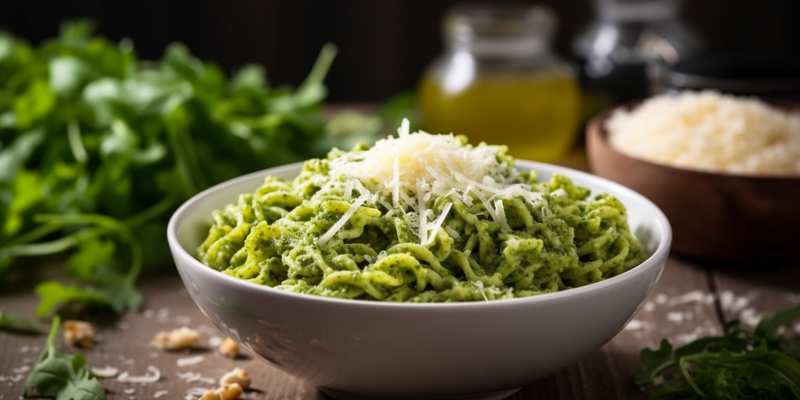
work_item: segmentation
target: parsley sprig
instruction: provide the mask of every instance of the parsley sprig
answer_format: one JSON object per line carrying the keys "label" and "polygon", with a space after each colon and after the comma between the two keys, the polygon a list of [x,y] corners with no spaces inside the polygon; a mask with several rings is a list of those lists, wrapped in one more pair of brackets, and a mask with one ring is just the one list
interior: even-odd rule
{"label": "parsley sprig", "polygon": [[35,322],[17,314],[7,313],[0,310],[0,331],[5,331],[25,334],[34,335],[39,334],[40,330]]}
{"label": "parsley sprig", "polygon": [[649,395],[653,400],[684,399],[800,399],[800,337],[792,337],[787,327],[800,316],[800,306],[766,316],[752,331],[742,327],[738,320],[729,321],[724,327],[724,335],[698,339],[674,350],[669,341],[664,339],[657,350],[643,349],[641,353],[641,361],[646,367],[636,375],[636,384],[653,387]]}
{"label": "parsley sprig", "polygon": [[116,43],[94,34],[91,22],[77,21],[65,24],[59,36],[35,46],[4,32],[0,32],[0,279],[11,273],[25,274],[38,262],[27,257],[69,252],[64,269],[76,285],[55,281],[40,282],[35,291],[42,298],[36,313],[44,317],[63,305],[100,305],[118,312],[138,308],[143,298],[134,285],[142,269],[167,265],[166,224],[172,210],[192,195],[216,183],[260,169],[323,155],[334,145],[346,147],[354,138],[331,132],[320,109],[327,92],[323,82],[337,49],[326,44],[305,81],[297,88],[270,85],[261,66],[249,64],[228,78],[217,65],[194,58],[184,45],[177,43],[169,45],[161,59],[154,62],[139,60],[130,39]]}
{"label": "parsley sprig", "polygon": [[28,396],[33,388],[38,395],[49,395],[54,396],[56,400],[106,400],[106,393],[102,386],[89,370],[85,368],[87,359],[79,353],[69,355],[59,352],[55,347],[55,337],[60,327],[60,319],[57,315],[53,320],[51,330],[44,350],[37,363],[32,369],[23,388],[22,396]]}

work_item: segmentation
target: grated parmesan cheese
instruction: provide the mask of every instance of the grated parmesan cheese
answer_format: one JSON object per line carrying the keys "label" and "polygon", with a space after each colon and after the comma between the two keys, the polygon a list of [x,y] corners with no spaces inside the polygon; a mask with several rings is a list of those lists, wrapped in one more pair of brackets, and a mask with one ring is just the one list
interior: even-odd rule
{"label": "grated parmesan cheese", "polygon": [[108,378],[116,376],[119,372],[119,370],[111,366],[107,365],[106,367],[102,368],[94,368],[94,367],[90,369],[93,374],[99,377],[104,378]]}
{"label": "grated parmesan cheese", "polygon": [[195,382],[201,382],[209,384],[213,384],[217,381],[211,378],[203,377],[200,373],[188,372],[186,373],[177,373],[176,375],[181,379],[182,379],[188,383]]}
{"label": "grated parmesan cheese", "polygon": [[151,365],[147,367],[149,373],[142,376],[132,376],[127,372],[123,372],[117,377],[117,381],[121,382],[134,383],[154,383],[160,380],[161,375],[160,371],[156,367]]}
{"label": "grated parmesan cheese", "polygon": [[651,98],[632,111],[617,109],[605,124],[611,145],[620,152],[643,159],[696,169],[752,174],[800,174],[800,114],[784,112],[756,99],[723,95],[713,91],[692,92],[687,91],[675,96],[664,95]]}
{"label": "grated parmesan cheese", "polygon": [[[520,175],[512,166],[498,160],[499,146],[480,145],[476,147],[464,146],[459,139],[451,135],[434,135],[424,132],[409,133],[409,121],[405,119],[398,130],[398,136],[381,140],[368,150],[346,155],[332,160],[330,166],[330,176],[345,180],[344,197],[350,200],[353,190],[359,191],[360,195],[338,221],[318,239],[318,244],[323,245],[332,239],[364,203],[380,204],[389,209],[388,204],[378,198],[384,197],[392,201],[391,213],[396,209],[405,213],[408,208],[416,215],[415,219],[421,244],[430,245],[453,204],[447,204],[438,216],[426,205],[431,196],[458,196],[468,205],[472,204],[471,193],[483,203],[492,219],[499,223],[506,232],[511,232],[501,198],[520,197],[534,205],[541,200],[541,193],[532,192],[528,185],[513,183]],[[376,192],[371,192],[362,184],[362,180]]]}
{"label": "grated parmesan cheese", "polygon": [[196,365],[202,363],[205,359],[205,357],[201,355],[200,355],[195,356],[182,358],[177,359],[176,364],[179,367],[191,366]]}
{"label": "grated parmesan cheese", "polygon": [[485,301],[489,301],[487,296],[486,295],[484,290],[484,286],[482,281],[477,281],[473,282],[474,287],[475,286],[479,289]]}

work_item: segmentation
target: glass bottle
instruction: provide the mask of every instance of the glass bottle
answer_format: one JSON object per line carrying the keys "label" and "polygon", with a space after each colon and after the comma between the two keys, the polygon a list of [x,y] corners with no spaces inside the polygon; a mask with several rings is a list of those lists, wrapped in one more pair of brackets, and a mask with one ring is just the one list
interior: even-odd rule
{"label": "glass bottle", "polygon": [[646,66],[655,62],[674,64],[700,53],[704,47],[701,38],[680,19],[681,0],[594,0],[596,16],[573,40],[573,50],[579,64],[579,78],[584,96],[583,112],[586,119],[607,108],[622,103],[647,97],[649,93]]}
{"label": "glass bottle", "polygon": [[546,161],[554,161],[565,155],[574,142],[579,114],[579,91],[573,71],[551,49],[552,36],[557,24],[555,14],[543,6],[507,5],[471,5],[457,7],[448,12],[443,23],[445,50],[428,68],[421,79],[419,93],[424,129],[432,133],[450,133],[467,135],[472,144],[483,142],[508,145],[510,154],[518,158]]}

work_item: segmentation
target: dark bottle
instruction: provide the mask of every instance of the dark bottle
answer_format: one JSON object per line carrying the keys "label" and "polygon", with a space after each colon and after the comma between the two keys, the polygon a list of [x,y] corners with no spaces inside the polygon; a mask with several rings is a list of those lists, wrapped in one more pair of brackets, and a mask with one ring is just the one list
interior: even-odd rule
{"label": "dark bottle", "polygon": [[584,94],[583,104],[584,116],[588,117],[606,108],[628,101],[644,98],[649,94],[646,65],[655,60],[671,64],[698,52],[702,46],[699,39],[679,18],[680,0],[595,0],[596,18],[576,36],[573,42],[573,50],[578,60],[580,84]]}

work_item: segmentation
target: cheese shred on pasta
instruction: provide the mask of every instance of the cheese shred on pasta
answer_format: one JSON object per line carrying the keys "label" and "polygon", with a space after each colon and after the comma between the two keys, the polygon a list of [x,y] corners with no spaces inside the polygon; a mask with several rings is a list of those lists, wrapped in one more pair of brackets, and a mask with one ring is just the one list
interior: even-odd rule
{"label": "cheese shred on pasta", "polygon": [[333,297],[404,302],[480,301],[529,296],[590,284],[619,274],[642,262],[647,255],[630,232],[624,206],[613,196],[602,194],[589,199],[589,190],[576,186],[567,178],[556,174],[547,182],[538,182],[535,173],[517,171],[504,146],[470,146],[462,136],[409,133],[406,120],[395,138],[382,139],[373,147],[359,146],[349,153],[334,149],[326,159],[307,160],[299,176],[292,181],[270,177],[253,193],[242,194],[237,201],[213,213],[214,222],[198,253],[200,260],[212,268],[241,279],[287,291]]}

